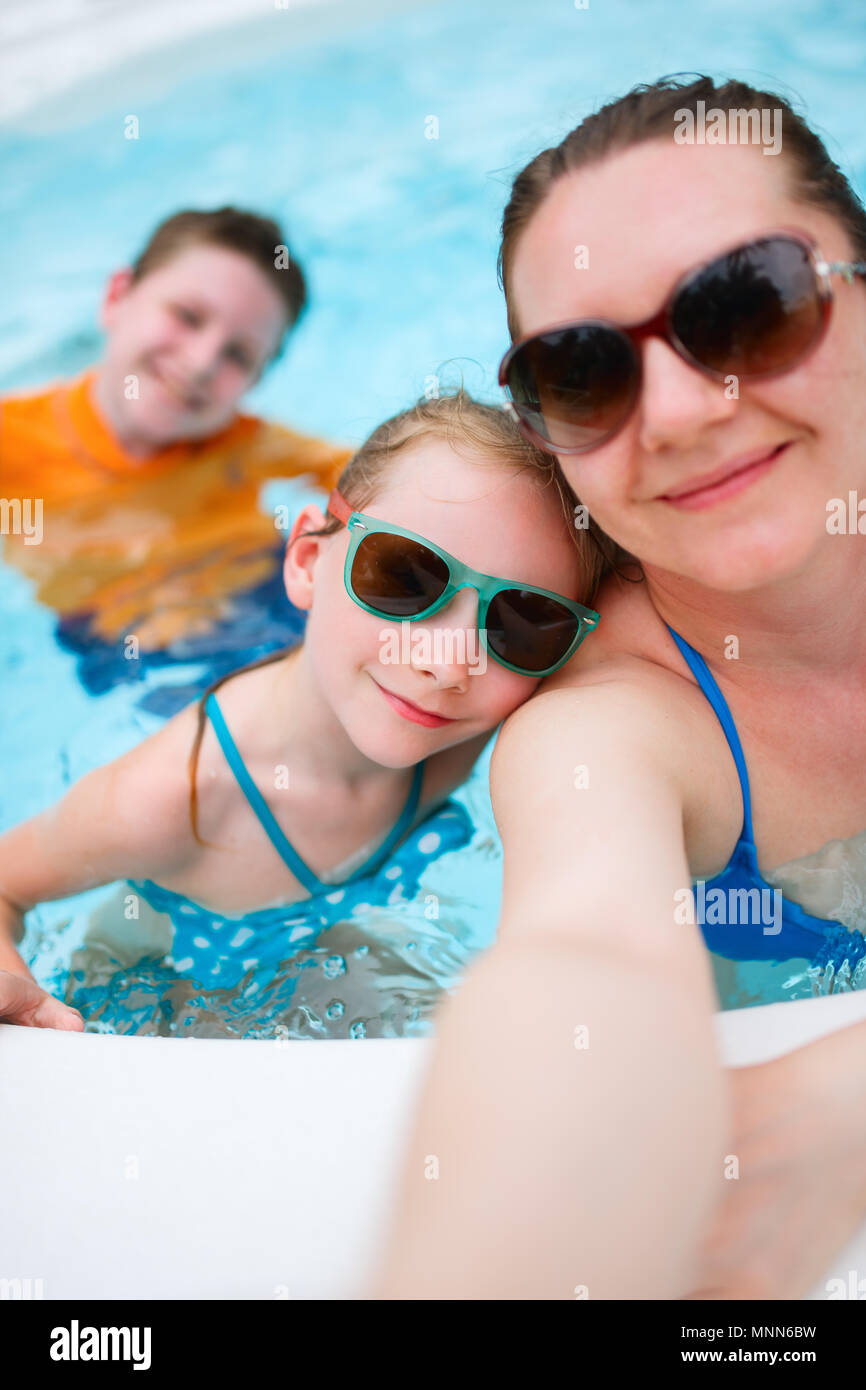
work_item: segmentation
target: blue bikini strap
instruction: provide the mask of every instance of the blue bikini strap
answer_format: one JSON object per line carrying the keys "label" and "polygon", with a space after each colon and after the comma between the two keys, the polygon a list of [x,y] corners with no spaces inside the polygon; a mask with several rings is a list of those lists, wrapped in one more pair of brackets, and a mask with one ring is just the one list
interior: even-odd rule
{"label": "blue bikini strap", "polygon": [[[248,771],[229,731],[215,696],[211,692],[205,705],[224,755],[238,783],[276,850],[294,875],[311,894],[332,889],[337,885],[322,882],[300,857],[286,837]],[[424,764],[419,762],[415,769],[408,799],[398,820],[384,842],[364,864],[343,882],[349,882],[361,876],[387,857],[413,820],[420,796]]]}
{"label": "blue bikini strap", "polygon": [[712,707],[723,729],[737,769],[743,802],[744,814],[743,832],[746,839],[753,844],[750,790],[747,770],[741,743],[729,708],[703,657],[676,632],[666,624],[680,651],[696,679],[697,683]]}

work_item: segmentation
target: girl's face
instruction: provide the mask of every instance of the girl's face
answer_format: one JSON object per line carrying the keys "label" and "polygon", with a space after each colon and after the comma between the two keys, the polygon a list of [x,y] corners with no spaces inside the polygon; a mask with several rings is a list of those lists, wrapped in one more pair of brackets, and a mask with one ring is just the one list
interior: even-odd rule
{"label": "girl's face", "polygon": [[100,375],[113,422],[120,423],[121,432],[158,446],[211,434],[226,426],[233,417],[240,397],[255,383],[279,342],[287,321],[284,303],[253,262],[243,255],[214,245],[198,244],[185,249],[132,285],[128,270],[112,277],[103,309],[103,323],[109,337]]}
{"label": "girl's face", "polygon": [[[834,301],[829,331],[817,350],[790,373],[762,382],[739,381],[739,396],[685,363],[664,340],[649,337],[642,345],[643,387],[638,405],[620,433],[592,453],[559,457],[570,483],[602,528],[645,564],[721,591],[742,591],[798,572],[826,539],[827,502],[866,484],[866,287],[833,277]],[[515,249],[509,289],[522,336],[572,318],[601,317],[628,324],[656,313],[679,275],[702,261],[764,231],[793,226],[813,235],[827,260],[855,260],[840,225],[825,212],[793,202],[786,189],[784,157],[766,157],[757,145],[678,145],[672,140],[645,143],[559,180],[524,231]],[[739,473],[739,482],[714,496],[706,484],[709,476]],[[589,269],[575,269],[575,246],[588,248]]]}
{"label": "girl's face", "polygon": [[[347,595],[343,572],[350,538],[346,527],[326,538],[293,539],[302,532],[325,524],[317,508],[305,508],[295,523],[287,553],[285,573],[288,596],[297,606],[310,610],[304,648],[318,687],[358,750],[382,766],[403,767],[491,729],[531,695],[539,679],[517,674],[496,663],[479,644],[477,626],[478,595],[464,588],[438,614],[408,624],[411,641],[400,650],[400,621],[368,614]],[[520,580],[582,601],[583,570],[554,486],[540,487],[537,476],[455,453],[445,441],[427,438],[412,445],[395,460],[380,491],[363,512],[413,531],[482,573]]]}

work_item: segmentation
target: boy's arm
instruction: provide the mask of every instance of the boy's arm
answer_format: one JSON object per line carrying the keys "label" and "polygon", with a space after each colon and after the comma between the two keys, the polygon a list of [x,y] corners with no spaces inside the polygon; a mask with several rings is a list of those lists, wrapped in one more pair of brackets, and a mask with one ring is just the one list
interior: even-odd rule
{"label": "boy's arm", "polygon": [[332,443],[324,439],[298,433],[276,422],[263,421],[253,446],[243,454],[243,469],[247,476],[264,482],[269,479],[311,475],[323,490],[330,491],[354,451],[351,447]]}

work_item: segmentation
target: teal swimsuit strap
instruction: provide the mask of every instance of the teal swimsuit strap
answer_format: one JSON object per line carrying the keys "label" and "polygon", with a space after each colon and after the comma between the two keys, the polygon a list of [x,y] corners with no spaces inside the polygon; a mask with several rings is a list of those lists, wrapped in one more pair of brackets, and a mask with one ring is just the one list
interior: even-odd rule
{"label": "teal swimsuit strap", "polygon": [[741,743],[729,708],[703,657],[666,623],[680,651],[695,677],[700,688],[712,707],[721,724],[736,765],[740,784],[744,811],[743,837],[750,843],[754,843],[752,824],[749,780]]}
{"label": "teal swimsuit strap", "polygon": [[[286,837],[248,771],[229,731],[213,692],[207,699],[205,706],[226,759],[238,783],[276,850],[294,875],[311,894],[332,890],[337,885],[321,881],[299,856]],[[342,882],[348,883],[368,873],[387,857],[411,824],[417,810],[423,778],[424,763],[419,763],[415,769],[409,795],[398,820],[381,846],[351,875]]]}

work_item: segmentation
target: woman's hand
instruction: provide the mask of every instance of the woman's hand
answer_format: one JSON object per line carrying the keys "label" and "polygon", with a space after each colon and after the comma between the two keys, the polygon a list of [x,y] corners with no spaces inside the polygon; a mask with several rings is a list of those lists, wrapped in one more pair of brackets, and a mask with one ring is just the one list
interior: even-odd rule
{"label": "woman's hand", "polygon": [[772,1062],[729,1071],[733,1124],[729,1151],[720,1164],[720,1204],[703,1248],[701,1272],[690,1297],[709,1299],[793,1299],[803,1297],[817,1282],[866,1217],[866,1022],[842,1030]]}
{"label": "woman's hand", "polygon": [[28,1026],[73,1031],[84,1031],[84,1022],[81,1014],[50,995],[37,984],[22,961],[23,973],[0,968],[0,1022]]}

